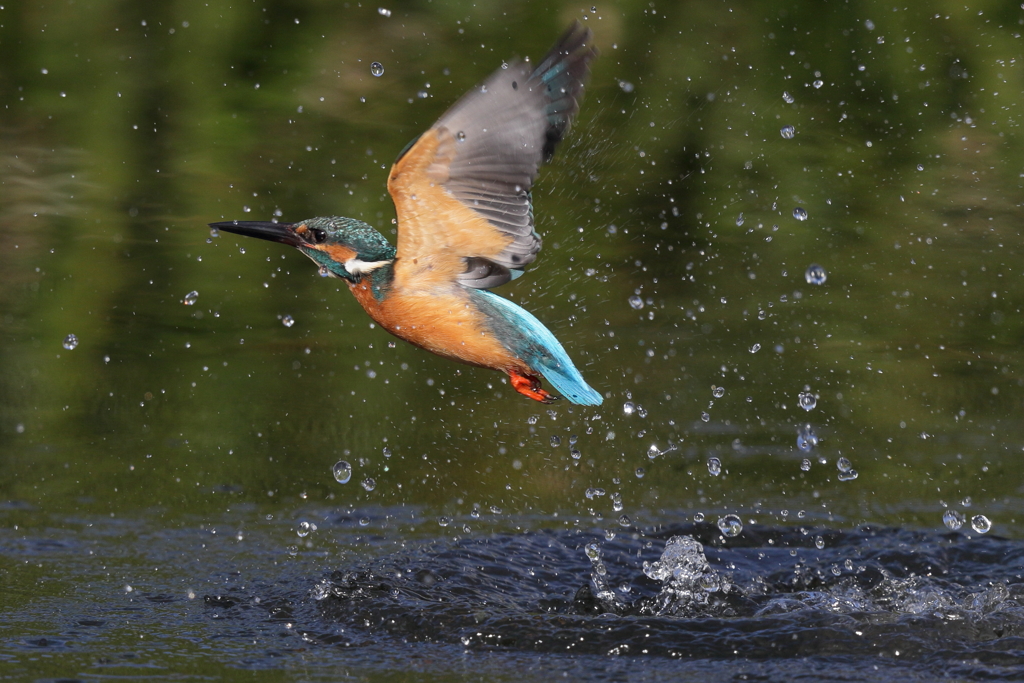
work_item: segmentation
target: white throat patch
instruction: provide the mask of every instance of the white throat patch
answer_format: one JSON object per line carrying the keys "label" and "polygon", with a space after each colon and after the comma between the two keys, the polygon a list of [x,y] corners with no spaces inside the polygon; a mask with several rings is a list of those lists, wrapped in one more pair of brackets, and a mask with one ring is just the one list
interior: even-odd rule
{"label": "white throat patch", "polygon": [[345,262],[344,266],[349,273],[355,275],[359,275],[369,273],[385,265],[392,263],[392,260],[388,260],[372,262],[368,262],[353,258]]}

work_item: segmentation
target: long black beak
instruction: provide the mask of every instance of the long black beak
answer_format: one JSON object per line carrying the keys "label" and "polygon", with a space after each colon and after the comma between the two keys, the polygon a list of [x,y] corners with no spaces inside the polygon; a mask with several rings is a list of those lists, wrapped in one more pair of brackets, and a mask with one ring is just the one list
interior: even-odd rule
{"label": "long black beak", "polygon": [[227,221],[210,223],[210,227],[223,231],[285,244],[296,247],[303,243],[294,230],[295,224],[260,221]]}

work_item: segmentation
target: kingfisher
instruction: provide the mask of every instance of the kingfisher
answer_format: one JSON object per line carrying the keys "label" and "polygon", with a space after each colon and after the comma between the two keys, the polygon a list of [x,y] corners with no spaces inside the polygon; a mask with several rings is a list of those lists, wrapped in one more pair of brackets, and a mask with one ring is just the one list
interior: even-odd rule
{"label": "kingfisher", "polygon": [[347,217],[317,217],[297,222],[227,221],[208,224],[217,230],[278,242],[295,247],[319,266],[321,274],[343,279],[359,303],[376,323],[392,334],[430,352],[455,361],[506,373],[515,391],[544,404],[559,398],[542,388],[542,377],[573,404],[601,405],[603,396],[588,385],[554,335],[531,313],[488,290],[520,277],[541,249],[541,238],[535,230],[531,191],[540,166],[549,160],[576,116],[592,60],[597,56],[590,30],[576,21],[534,69],[528,60],[507,63],[457,101],[438,121],[402,151],[390,171],[387,186],[397,212],[397,248],[369,224]]}

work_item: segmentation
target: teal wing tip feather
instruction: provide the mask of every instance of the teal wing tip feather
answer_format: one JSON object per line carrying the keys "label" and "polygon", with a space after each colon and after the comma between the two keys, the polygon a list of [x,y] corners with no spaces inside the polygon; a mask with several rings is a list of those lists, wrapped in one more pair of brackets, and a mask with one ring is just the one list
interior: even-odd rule
{"label": "teal wing tip feather", "polygon": [[[559,343],[552,335],[550,340],[536,339],[544,346],[543,351],[526,360],[550,382],[557,392],[574,404],[595,406],[599,405],[604,401],[602,395],[589,386],[567,356]],[[557,347],[550,344],[544,344],[543,341],[554,341]],[[558,361],[552,362],[560,356]]]}
{"label": "teal wing tip feather", "polygon": [[508,348],[544,377],[558,393],[574,404],[593,406],[602,405],[603,396],[588,385],[554,335],[532,314],[504,298],[485,290],[471,290],[471,294],[494,325],[500,328],[495,331]]}
{"label": "teal wing tip feather", "polygon": [[589,386],[571,363],[567,366],[550,371],[543,363],[538,363],[538,369],[541,373],[563,397],[575,404],[593,406],[601,405],[603,401],[601,394]]}

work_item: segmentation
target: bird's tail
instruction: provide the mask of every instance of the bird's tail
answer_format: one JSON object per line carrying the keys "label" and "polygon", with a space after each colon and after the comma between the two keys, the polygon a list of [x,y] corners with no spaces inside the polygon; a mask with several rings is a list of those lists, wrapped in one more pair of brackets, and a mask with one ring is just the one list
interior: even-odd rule
{"label": "bird's tail", "polygon": [[508,348],[548,381],[559,393],[573,403],[583,405],[600,405],[603,400],[601,395],[587,384],[557,339],[535,316],[508,300],[486,290],[471,290],[473,297],[492,321],[500,328],[496,332]]}

